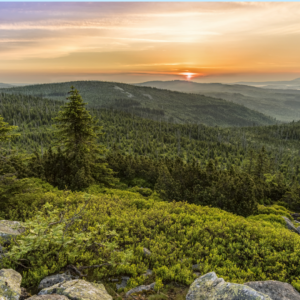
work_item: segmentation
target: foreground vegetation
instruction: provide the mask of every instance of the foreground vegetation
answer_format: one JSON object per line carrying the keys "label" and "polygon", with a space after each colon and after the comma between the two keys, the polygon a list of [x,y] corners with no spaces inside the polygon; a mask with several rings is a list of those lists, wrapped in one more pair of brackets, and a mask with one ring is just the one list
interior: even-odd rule
{"label": "foreground vegetation", "polygon": [[[197,270],[203,274],[210,271],[214,271],[228,281],[241,283],[256,280],[278,280],[292,283],[295,287],[299,286],[300,272],[298,261],[300,250],[300,236],[286,229],[280,215],[289,213],[285,208],[276,206],[268,209],[260,208],[260,214],[253,217],[243,218],[218,209],[179,202],[162,202],[155,193],[147,197],[127,191],[101,189],[93,185],[87,192],[67,192],[51,189],[42,193],[36,190],[29,192],[33,198],[40,199],[30,208],[34,215],[25,223],[26,233],[16,239],[10,247],[10,254],[5,260],[5,267],[11,267],[23,272],[23,286],[34,286],[45,276],[65,269],[72,264],[85,277],[90,280],[102,280],[106,281],[110,278],[119,278],[123,274],[131,277],[127,290],[143,283],[147,280],[143,275],[147,269],[153,270],[152,281],[166,283],[173,281],[184,284],[190,284],[195,277],[191,266],[198,263]],[[151,255],[145,255],[143,250],[144,246],[151,251]]]}

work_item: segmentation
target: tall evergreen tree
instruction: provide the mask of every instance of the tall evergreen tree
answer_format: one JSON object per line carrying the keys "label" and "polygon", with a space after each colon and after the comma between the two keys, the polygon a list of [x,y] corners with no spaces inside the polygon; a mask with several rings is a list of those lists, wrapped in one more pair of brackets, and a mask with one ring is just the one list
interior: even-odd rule
{"label": "tall evergreen tree", "polygon": [[17,128],[17,126],[11,126],[7,124],[9,123],[4,122],[4,120],[2,116],[0,114],[0,143],[9,141],[9,140],[18,135],[19,134],[16,134],[12,133],[13,130]]}
{"label": "tall evergreen tree", "polygon": [[64,184],[69,188],[73,190],[80,190],[87,187],[92,184],[97,183],[102,183],[108,185],[112,185],[117,180],[113,178],[113,171],[109,169],[103,159],[103,155],[105,151],[104,147],[97,143],[98,138],[102,135],[101,128],[97,125],[95,120],[86,109],[86,105],[79,93],[74,87],[71,87],[70,95],[67,99],[69,100],[61,109],[55,119],[56,135],[56,145],[61,147],[64,159],[68,166],[65,170],[69,173],[64,175]]}

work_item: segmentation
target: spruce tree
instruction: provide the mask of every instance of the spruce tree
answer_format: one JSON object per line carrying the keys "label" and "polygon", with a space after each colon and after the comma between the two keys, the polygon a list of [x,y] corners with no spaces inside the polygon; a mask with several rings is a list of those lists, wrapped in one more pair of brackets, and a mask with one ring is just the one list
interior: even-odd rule
{"label": "spruce tree", "polygon": [[103,155],[105,151],[104,147],[96,142],[103,133],[101,131],[102,128],[97,125],[95,120],[86,109],[86,105],[78,91],[72,86],[67,99],[69,100],[61,109],[55,119],[56,135],[56,145],[62,149],[64,163],[67,174],[63,174],[64,179],[60,185],[64,184],[69,188],[73,190],[81,190],[92,184],[98,183],[102,183],[106,185],[112,185],[117,180],[113,178],[113,171],[109,169],[103,159]]}
{"label": "spruce tree", "polygon": [[5,142],[7,142],[13,138],[14,137],[19,135],[17,134],[12,133],[13,130],[17,128],[17,126],[11,126],[7,124],[9,123],[4,122],[4,120],[2,116],[0,114],[0,143]]}

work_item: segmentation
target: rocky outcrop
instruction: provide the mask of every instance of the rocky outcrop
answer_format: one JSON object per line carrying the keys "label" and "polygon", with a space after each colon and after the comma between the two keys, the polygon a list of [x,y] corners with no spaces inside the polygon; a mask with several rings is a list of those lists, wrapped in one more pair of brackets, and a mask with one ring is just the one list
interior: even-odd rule
{"label": "rocky outcrop", "polygon": [[0,220],[0,237],[4,239],[7,243],[8,242],[12,239],[11,238],[16,236],[24,232],[25,230],[25,228],[23,227],[21,222],[15,221],[4,220]]}
{"label": "rocky outcrop", "polygon": [[240,284],[237,284],[225,282],[223,278],[219,278],[213,271],[198,278],[194,281],[190,287],[185,300],[238,300],[272,300],[268,295],[264,294],[253,289],[251,287]]}
{"label": "rocky outcrop", "polygon": [[262,281],[248,282],[244,284],[248,286],[255,290],[267,295],[273,300],[300,300],[300,295],[290,284],[282,282],[276,281],[271,281]]}
{"label": "rocky outcrop", "polygon": [[145,256],[150,256],[151,255],[151,251],[149,249],[145,248],[143,248],[143,252]]}
{"label": "rocky outcrop", "polygon": [[19,300],[21,293],[21,288],[20,288],[22,277],[19,273],[11,269],[3,269],[1,270],[0,271],[0,299],[3,300]]}
{"label": "rocky outcrop", "polygon": [[149,285],[142,285],[137,287],[130,290],[126,293],[126,297],[130,296],[132,294],[137,294],[142,292],[154,290],[155,284],[156,283],[153,283]]}
{"label": "rocky outcrop", "polygon": [[48,295],[35,295],[31,297],[26,299],[27,300],[69,300],[66,296],[57,294],[52,294]]}
{"label": "rocky outcrop", "polygon": [[112,300],[112,298],[107,292],[103,284],[91,283],[84,280],[76,279],[78,280],[73,280],[56,284],[48,288],[41,290],[37,295],[45,295],[56,294],[63,295],[72,300]]}
{"label": "rocky outcrop", "polygon": [[68,281],[72,280],[72,276],[71,275],[63,274],[55,274],[57,275],[53,275],[45,277],[40,283],[38,287],[39,290],[47,288],[59,283],[66,281]]}
{"label": "rocky outcrop", "polygon": [[281,217],[285,220],[286,224],[286,227],[291,230],[299,234],[300,232],[300,230],[298,233],[298,231],[294,225],[291,220],[284,216]]}
{"label": "rocky outcrop", "polygon": [[124,276],[120,279],[122,279],[120,284],[117,283],[116,286],[117,290],[121,289],[126,287],[128,282],[130,279],[130,277],[126,276]]}
{"label": "rocky outcrop", "polygon": [[4,220],[0,220],[0,225],[3,225],[19,232],[19,233],[23,233],[25,230],[24,223],[17,221]]}

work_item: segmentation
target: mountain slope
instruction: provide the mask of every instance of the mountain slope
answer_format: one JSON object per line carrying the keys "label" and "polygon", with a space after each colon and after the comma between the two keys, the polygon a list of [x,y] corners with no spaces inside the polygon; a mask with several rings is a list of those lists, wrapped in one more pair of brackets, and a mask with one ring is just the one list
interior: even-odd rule
{"label": "mountain slope", "polygon": [[271,116],[282,122],[289,122],[300,119],[300,91],[294,90],[285,90],[260,88],[252,86],[242,85],[237,84],[233,85],[214,83],[207,84],[201,83],[182,81],[153,81],[138,84],[138,86],[147,86],[189,93],[196,93],[208,96],[215,97],[243,105],[249,108]]}
{"label": "mountain slope", "polygon": [[239,84],[253,86],[265,88],[280,89],[292,89],[299,90],[300,88],[300,78],[296,78],[296,79],[289,81],[276,81],[258,82],[240,82],[236,83]]}
{"label": "mountain slope", "polygon": [[84,99],[90,106],[111,108],[125,111],[156,120],[165,120],[174,121],[178,123],[192,122],[193,123],[201,123],[212,126],[234,126],[267,125],[276,123],[274,119],[267,116],[261,113],[222,99],[217,99],[212,97],[195,94],[190,94],[163,90],[149,87],[137,86],[126,84],[110,82],[90,81],[79,81],[75,82],[71,82],[51,84],[45,84],[11,88],[9,89],[1,89],[2,92],[13,94],[18,94],[33,95],[55,100],[65,100],[72,85],[79,90]]}
{"label": "mountain slope", "polygon": [[13,87],[13,85],[2,83],[0,83],[0,88],[9,88]]}

